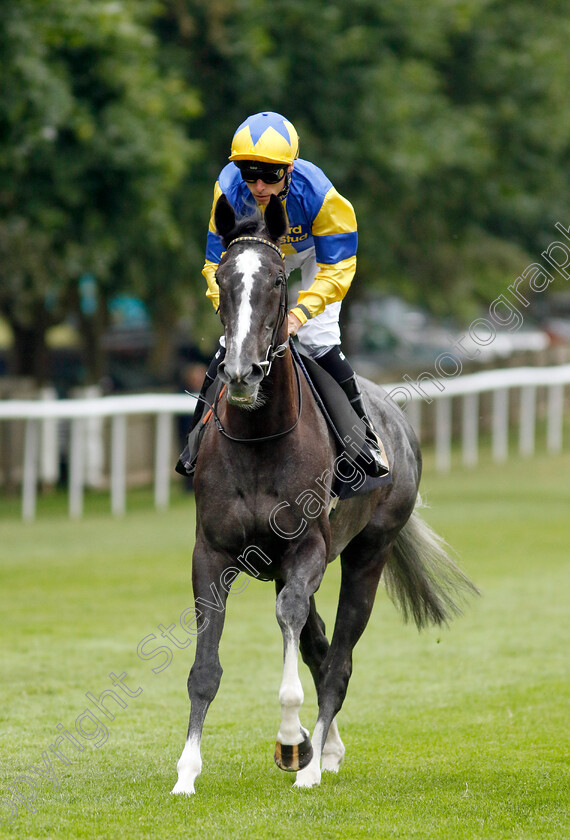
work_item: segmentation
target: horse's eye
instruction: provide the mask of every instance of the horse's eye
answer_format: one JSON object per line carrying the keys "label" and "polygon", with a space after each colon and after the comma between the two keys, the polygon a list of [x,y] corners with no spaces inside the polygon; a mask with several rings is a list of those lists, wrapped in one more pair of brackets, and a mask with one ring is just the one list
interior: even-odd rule
{"label": "horse's eye", "polygon": [[274,284],[275,288],[280,286],[285,282],[285,278],[283,274],[279,274],[276,279]]}

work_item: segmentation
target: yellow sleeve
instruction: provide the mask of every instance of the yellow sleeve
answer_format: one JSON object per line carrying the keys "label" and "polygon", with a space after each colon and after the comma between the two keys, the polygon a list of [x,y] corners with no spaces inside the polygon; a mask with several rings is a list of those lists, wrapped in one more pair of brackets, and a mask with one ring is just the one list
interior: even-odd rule
{"label": "yellow sleeve", "polygon": [[203,268],[202,273],[206,280],[207,286],[206,296],[210,299],[216,311],[217,311],[219,304],[219,288],[215,280],[215,274],[219,264],[206,260]]}
{"label": "yellow sleeve", "polygon": [[[215,275],[219,263],[206,257],[202,272],[207,284],[206,295],[211,301],[216,311],[219,305],[219,291],[218,286],[215,280]],[[214,219],[215,206],[222,193],[218,180],[214,189],[214,194],[209,223],[208,232],[208,250],[211,254],[211,239],[216,236],[216,231]]]}
{"label": "yellow sleeve", "polygon": [[357,224],[352,204],[332,187],[328,192],[312,225],[317,263],[319,270],[309,289],[299,292],[297,304],[292,311],[303,323],[321,313],[328,304],[342,300],[350,287],[356,271]]}
{"label": "yellow sleeve", "polygon": [[319,271],[309,289],[299,292],[296,306],[291,310],[303,324],[309,319],[307,313],[298,308],[300,304],[307,309],[310,317],[312,318],[324,311],[326,305],[343,299],[351,285],[356,269],[356,255],[332,265],[318,263]]}
{"label": "yellow sleeve", "polygon": [[210,216],[209,225],[208,231],[212,233],[216,233],[215,221],[214,220],[215,208],[218,200],[222,194],[222,190],[220,186],[219,181],[216,181],[214,189],[214,193]]}

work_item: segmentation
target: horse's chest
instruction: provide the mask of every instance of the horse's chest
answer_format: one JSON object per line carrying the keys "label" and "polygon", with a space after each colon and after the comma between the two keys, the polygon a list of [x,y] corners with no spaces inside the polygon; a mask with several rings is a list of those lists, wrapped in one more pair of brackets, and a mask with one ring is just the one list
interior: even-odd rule
{"label": "horse's chest", "polygon": [[199,510],[202,527],[207,538],[211,545],[227,550],[242,550],[243,545],[261,541],[265,542],[275,534],[272,528],[273,511],[279,502],[275,492],[246,492],[238,488],[230,494],[225,494],[218,504],[210,504],[205,508]]}
{"label": "horse's chest", "polygon": [[295,448],[291,446],[280,451],[274,451],[272,458],[260,463],[245,458],[247,452],[240,450],[225,462],[226,470],[206,474],[196,491],[199,516],[207,540],[216,550],[240,553],[246,547],[254,544],[268,551],[285,542],[291,547],[297,538],[306,534],[328,508],[328,495],[325,487],[318,486],[311,478],[316,471],[309,458],[304,458],[301,469]]}

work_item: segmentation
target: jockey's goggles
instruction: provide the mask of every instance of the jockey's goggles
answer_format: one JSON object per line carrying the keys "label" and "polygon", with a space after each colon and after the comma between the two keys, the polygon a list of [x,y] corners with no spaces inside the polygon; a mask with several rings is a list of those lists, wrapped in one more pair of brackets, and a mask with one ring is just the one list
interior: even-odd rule
{"label": "jockey's goggles", "polygon": [[277,184],[284,178],[287,173],[287,166],[259,162],[257,161],[235,161],[236,164],[240,170],[243,180],[248,183],[255,183],[258,179],[267,184]]}

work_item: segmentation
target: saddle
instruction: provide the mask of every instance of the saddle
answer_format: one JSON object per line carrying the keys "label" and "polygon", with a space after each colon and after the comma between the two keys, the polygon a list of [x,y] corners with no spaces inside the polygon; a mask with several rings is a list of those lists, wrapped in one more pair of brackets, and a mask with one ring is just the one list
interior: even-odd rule
{"label": "saddle", "polygon": [[366,454],[367,447],[366,442],[367,432],[366,425],[354,410],[342,388],[331,375],[322,368],[311,358],[298,352],[293,344],[293,357],[308,381],[316,402],[324,417],[335,439],[337,450],[335,462],[334,477],[331,492],[336,501],[367,493],[372,490],[392,483],[391,473],[378,477],[372,477],[366,473],[371,458]]}

